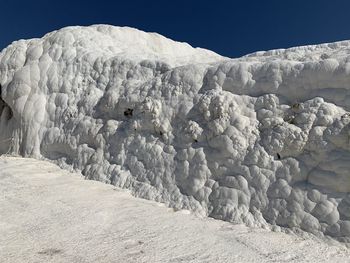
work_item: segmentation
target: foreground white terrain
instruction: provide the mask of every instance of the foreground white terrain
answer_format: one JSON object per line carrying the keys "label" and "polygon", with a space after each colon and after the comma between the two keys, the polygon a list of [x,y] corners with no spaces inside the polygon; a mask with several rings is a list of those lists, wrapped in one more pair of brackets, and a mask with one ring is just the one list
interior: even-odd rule
{"label": "foreground white terrain", "polygon": [[187,209],[202,215],[237,223],[276,229],[282,226],[297,231],[304,230],[319,236],[329,236],[345,243],[350,241],[350,45],[350,41],[257,53],[236,59],[228,59],[207,50],[193,48],[187,44],[173,41],[154,33],[146,33],[132,28],[98,25],[87,27],[69,27],[48,34],[40,39],[16,41],[0,53],[0,81],[1,87],[0,152],[49,159],[68,169],[80,170],[85,177],[128,189],[136,196],[162,202],[175,209]]}
{"label": "foreground white terrain", "polygon": [[83,179],[79,174],[71,174],[50,163],[27,158],[2,158],[0,160],[0,258],[2,263],[61,262],[169,262],[327,262],[350,262],[350,251],[339,245],[329,245],[316,239],[305,238],[259,229],[253,229],[240,225],[235,225],[222,221],[205,218],[199,218],[184,211],[176,212],[158,203],[134,198],[127,192],[109,185]]}

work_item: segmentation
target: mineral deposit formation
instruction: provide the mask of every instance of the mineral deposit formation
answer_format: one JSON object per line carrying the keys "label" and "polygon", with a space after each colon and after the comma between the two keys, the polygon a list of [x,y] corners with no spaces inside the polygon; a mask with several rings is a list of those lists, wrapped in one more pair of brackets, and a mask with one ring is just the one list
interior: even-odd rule
{"label": "mineral deposit formation", "polygon": [[119,187],[130,189],[135,196],[163,202],[176,209],[187,209],[200,214],[237,223],[264,227],[301,229],[320,236],[327,235],[342,241],[350,242],[350,41],[259,52],[235,59],[226,58],[205,49],[193,48],[189,44],[176,42],[154,33],[146,33],[132,28],[97,25],[88,27],[69,27],[48,34],[40,39],[22,40],[14,42],[0,53],[1,114],[0,127],[0,152],[51,160],[63,167],[81,171],[87,178],[113,184]]}

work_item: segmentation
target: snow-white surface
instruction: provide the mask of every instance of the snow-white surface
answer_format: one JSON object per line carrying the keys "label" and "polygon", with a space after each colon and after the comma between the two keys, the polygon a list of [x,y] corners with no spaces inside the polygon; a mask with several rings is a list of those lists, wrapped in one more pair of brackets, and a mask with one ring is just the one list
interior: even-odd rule
{"label": "snow-white surface", "polygon": [[350,262],[350,251],[339,244],[330,245],[315,239],[300,237],[232,224],[223,221],[196,217],[183,211],[176,212],[157,203],[132,197],[129,193],[106,184],[85,180],[78,174],[71,174],[50,163],[27,158],[0,158],[0,258],[2,263],[59,262],[219,262],[340,262]]}
{"label": "snow-white surface", "polygon": [[341,241],[350,241],[350,112],[350,41],[257,53],[236,59],[227,59],[207,50],[195,49],[184,43],[178,43],[155,34],[145,33],[134,29],[99,25],[88,27],[70,27],[48,34],[40,39],[17,41],[0,53],[1,112],[0,127],[0,151],[53,160],[63,167],[79,170],[88,178],[98,180],[131,190],[133,195],[165,203],[175,209],[188,209],[200,214],[233,222],[279,229],[279,226],[305,230],[320,236],[329,235]]}

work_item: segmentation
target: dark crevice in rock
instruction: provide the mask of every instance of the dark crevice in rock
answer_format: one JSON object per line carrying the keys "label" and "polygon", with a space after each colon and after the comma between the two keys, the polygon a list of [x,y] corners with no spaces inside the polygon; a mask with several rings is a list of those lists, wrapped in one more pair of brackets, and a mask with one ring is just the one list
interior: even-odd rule
{"label": "dark crevice in rock", "polygon": [[0,83],[0,116],[3,116],[1,115],[6,114],[6,116],[5,116],[7,121],[11,119],[13,117],[13,113],[11,108],[8,105],[3,99],[2,94],[2,87]]}

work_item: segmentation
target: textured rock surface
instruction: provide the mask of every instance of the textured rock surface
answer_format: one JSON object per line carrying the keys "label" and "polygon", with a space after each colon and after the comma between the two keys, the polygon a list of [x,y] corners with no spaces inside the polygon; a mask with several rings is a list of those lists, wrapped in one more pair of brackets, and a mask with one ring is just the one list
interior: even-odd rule
{"label": "textured rock surface", "polygon": [[86,177],[131,189],[134,195],[166,203],[171,207],[188,209],[223,220],[263,226],[268,224],[301,229],[320,235],[326,234],[343,241],[350,241],[350,112],[350,42],[346,41],[337,43],[260,52],[236,59],[228,59],[206,50],[193,48],[186,44],[174,42],[159,35],[146,33],[130,28],[102,26],[72,27],[53,32],[40,39],[15,42],[0,53],[1,112],[0,129],[0,151],[53,160],[63,166],[81,170]]}

